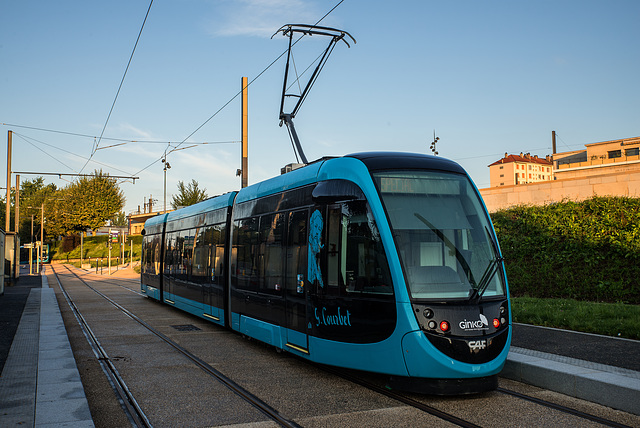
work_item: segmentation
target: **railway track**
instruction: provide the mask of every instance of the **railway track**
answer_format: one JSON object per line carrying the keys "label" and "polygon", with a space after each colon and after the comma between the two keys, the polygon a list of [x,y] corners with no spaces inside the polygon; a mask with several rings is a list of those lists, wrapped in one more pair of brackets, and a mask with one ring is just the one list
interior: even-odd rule
{"label": "railway track", "polygon": [[[351,372],[326,366],[319,366],[322,370],[350,381],[376,392],[423,411],[451,423],[461,427],[480,427],[484,424],[478,424],[447,412],[416,398],[399,391],[394,391],[387,388],[380,380],[374,381],[365,378]],[[526,394],[502,387],[498,387],[495,393],[506,395],[541,406],[548,409],[551,409],[592,422],[605,426],[619,428],[632,428],[632,426],[573,408]]]}
{"label": "railway track", "polygon": [[[179,352],[205,372],[237,395],[283,427],[300,427],[296,423],[283,417],[279,412],[195,355],[169,338],[115,301],[91,285],[65,265],[66,270],[89,288],[116,308]],[[111,362],[105,350],[101,347],[97,338],[60,281],[58,273],[54,268],[54,274],[60,288],[82,327],[95,352],[98,359],[104,362],[104,370],[111,379],[117,393],[125,404],[126,412],[130,419],[136,426],[145,427],[152,426],[148,418],[138,404],[135,398],[131,393],[125,382]]]}
{"label": "railway track", "polygon": [[[538,398],[502,387],[495,392],[481,395],[480,398],[469,397],[445,398],[407,394],[387,389],[382,383],[358,376],[350,372],[307,363],[287,354],[276,354],[264,345],[256,345],[254,341],[239,340],[239,336],[230,334],[232,342],[252,347],[253,352],[261,352],[284,366],[294,361],[297,371],[289,373],[289,377],[302,376],[314,376],[313,371],[317,368],[333,375],[329,377],[324,376],[322,382],[329,378],[338,378],[354,386],[339,388],[346,391],[353,390],[352,394],[362,395],[361,389],[367,390],[371,400],[380,402],[379,408],[411,409],[419,421],[443,421],[458,426],[467,427],[490,426],[505,423],[505,411],[501,405],[496,405],[497,413],[486,419],[471,416],[468,408],[481,407],[480,402],[497,403],[509,402],[509,406],[515,406],[516,410],[505,410],[516,415],[531,411],[520,409],[532,407],[541,413],[563,414],[570,422],[564,424],[577,424],[581,420],[592,425],[620,427],[636,425],[620,422]],[[228,370],[218,369],[198,355],[204,355],[187,342],[179,343],[161,332],[154,321],[144,320],[133,310],[127,309],[121,296],[135,293],[141,295],[137,289],[139,283],[135,280],[91,279],[77,273],[65,266],[64,268],[56,267],[56,278],[63,277],[59,285],[78,321],[86,330],[85,335],[89,341],[94,343],[96,356],[101,362],[104,371],[110,377],[112,386],[121,398],[129,418],[134,426],[151,426],[154,414],[145,415],[125,381],[112,362],[118,358],[108,355],[76,306],[72,297],[66,291],[63,283],[73,280],[123,314],[184,357],[194,366],[227,388],[280,426],[306,426],[309,416],[292,413],[290,408],[283,409],[282,401],[265,394],[264,390],[247,389],[244,382],[231,380]],[[356,414],[345,405],[345,409],[333,408],[342,425],[351,425],[342,420]],[[170,314],[184,314],[168,307],[156,306]],[[212,326],[213,331],[219,334],[225,330]],[[273,388],[274,397],[283,392]],[[127,291],[118,293],[116,287]],[[379,421],[377,426],[388,426]],[[147,302],[138,307],[148,307]],[[430,416],[419,417],[420,413]],[[545,424],[537,420],[536,424]],[[364,424],[371,424],[370,419]],[[501,400],[500,396],[508,396]],[[485,409],[484,413],[492,413]],[[268,396],[267,400],[260,398]]]}

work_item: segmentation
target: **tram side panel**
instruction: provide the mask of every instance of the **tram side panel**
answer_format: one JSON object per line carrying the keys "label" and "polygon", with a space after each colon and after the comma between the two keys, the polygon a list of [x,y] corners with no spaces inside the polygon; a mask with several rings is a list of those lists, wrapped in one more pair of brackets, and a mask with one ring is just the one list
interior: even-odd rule
{"label": "tram side panel", "polygon": [[[235,196],[234,192],[167,214],[164,222],[158,218],[149,219],[145,225],[145,237],[143,241],[143,254],[142,289],[150,297],[221,325],[225,325],[225,309],[228,273],[227,250],[228,228],[232,203]],[[163,229],[159,228],[162,222]]]}
{"label": "tram side panel", "polygon": [[162,297],[162,276],[164,257],[164,231],[166,215],[160,215],[149,220],[145,223],[145,227],[143,231],[142,258],[141,265],[141,292],[147,296],[155,300],[161,301]]}
{"label": "tram side panel", "polygon": [[[397,319],[394,288],[385,254],[371,210],[362,192],[355,183],[337,180],[319,183],[242,202],[234,209],[231,293],[232,327],[241,333],[316,361],[331,364],[383,372],[388,371],[392,359],[395,373],[406,374],[399,346],[384,343],[395,332]],[[317,188],[323,189],[314,199],[314,193]]]}

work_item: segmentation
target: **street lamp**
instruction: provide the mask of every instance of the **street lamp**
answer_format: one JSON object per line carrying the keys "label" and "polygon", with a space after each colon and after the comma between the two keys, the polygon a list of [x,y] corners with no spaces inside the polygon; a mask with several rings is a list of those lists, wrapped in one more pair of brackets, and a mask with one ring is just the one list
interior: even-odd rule
{"label": "street lamp", "polygon": [[434,139],[430,146],[430,148],[433,154],[437,156],[438,154],[437,150],[436,145],[440,138],[435,136],[435,129],[434,131]]}

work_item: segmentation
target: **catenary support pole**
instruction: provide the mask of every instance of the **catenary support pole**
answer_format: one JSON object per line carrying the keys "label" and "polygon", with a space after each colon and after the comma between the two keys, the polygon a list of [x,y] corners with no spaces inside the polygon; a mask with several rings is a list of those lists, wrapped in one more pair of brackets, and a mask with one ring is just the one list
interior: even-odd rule
{"label": "catenary support pole", "polygon": [[242,77],[242,115],[241,119],[242,127],[242,153],[241,176],[241,187],[244,188],[248,186],[248,77]]}
{"label": "catenary support pole", "polygon": [[11,178],[11,169],[12,147],[12,131],[8,131],[7,150],[7,164],[6,197],[6,209],[5,226],[5,230],[7,233],[10,232],[10,200]]}

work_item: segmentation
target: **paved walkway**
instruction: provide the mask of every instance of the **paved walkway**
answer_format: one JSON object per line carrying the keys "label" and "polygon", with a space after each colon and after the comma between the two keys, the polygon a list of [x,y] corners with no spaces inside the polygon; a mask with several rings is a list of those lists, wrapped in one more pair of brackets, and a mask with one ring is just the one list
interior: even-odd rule
{"label": "paved walkway", "polygon": [[[84,391],[53,289],[48,287],[47,278],[43,276],[23,276],[20,280],[30,290],[6,360],[3,365],[0,381],[0,425],[4,427],[14,426],[57,427],[63,426],[86,427],[94,426]],[[41,288],[35,288],[33,281],[41,281]]]}

